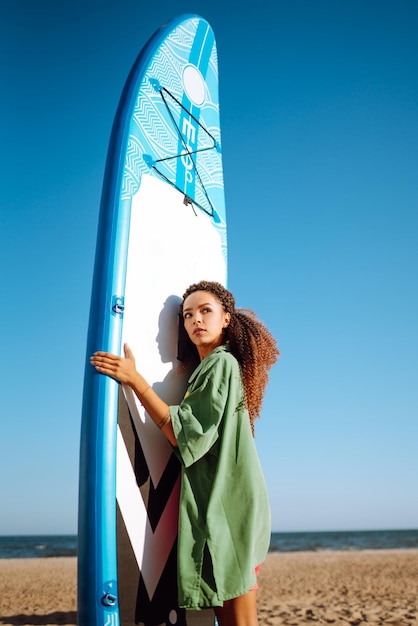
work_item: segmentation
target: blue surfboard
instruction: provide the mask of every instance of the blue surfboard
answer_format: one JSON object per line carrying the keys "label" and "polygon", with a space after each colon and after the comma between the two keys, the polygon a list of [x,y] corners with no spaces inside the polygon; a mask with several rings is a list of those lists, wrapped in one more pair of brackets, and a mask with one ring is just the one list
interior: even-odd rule
{"label": "blue surfboard", "polygon": [[168,443],[131,392],[113,380],[95,372],[87,359],[97,349],[122,354],[125,341],[134,352],[138,370],[168,404],[180,402],[186,389],[187,372],[178,372],[177,351],[178,308],[184,290],[193,282],[210,279],[226,284],[227,270],[226,226],[219,113],[217,52],[213,30],[205,20],[193,14],[177,18],[160,28],[143,48],[127,80],[115,118],[110,141],[101,204],[91,302],[84,387],[80,455],[78,575],[78,609],[80,626],[110,626],[138,624],[214,624],[213,611],[184,611],[177,606],[177,580],[176,545],[180,483],[179,465]]}

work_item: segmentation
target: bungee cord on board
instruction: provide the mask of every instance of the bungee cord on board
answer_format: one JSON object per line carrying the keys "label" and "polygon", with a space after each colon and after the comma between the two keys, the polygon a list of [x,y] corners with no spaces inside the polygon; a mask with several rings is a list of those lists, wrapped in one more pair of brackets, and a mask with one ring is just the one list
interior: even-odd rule
{"label": "bungee cord on board", "polygon": [[[202,152],[217,149],[218,145],[216,140],[213,136],[193,114],[166,88],[159,85],[155,85],[156,90],[158,91],[167,110],[173,125],[184,148],[183,152],[179,154],[155,160],[151,158],[147,159],[148,165],[164,180],[181,193],[185,195],[184,202],[185,205],[191,204],[196,206],[218,222],[219,219],[203,182],[194,159],[192,155]],[[189,157],[201,188],[209,204],[210,210],[189,196],[171,180],[158,169],[155,164],[170,160],[184,157],[185,155]],[[164,94],[167,94],[182,109],[186,112],[212,141],[213,145],[191,151],[183,136],[171,110]]]}

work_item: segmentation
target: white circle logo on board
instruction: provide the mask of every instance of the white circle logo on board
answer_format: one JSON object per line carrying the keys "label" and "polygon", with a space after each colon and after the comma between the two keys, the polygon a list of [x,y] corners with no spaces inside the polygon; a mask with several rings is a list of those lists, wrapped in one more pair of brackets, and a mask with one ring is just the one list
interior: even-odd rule
{"label": "white circle logo on board", "polygon": [[189,65],[184,68],[182,80],[183,80],[183,86],[186,93],[191,102],[197,106],[201,106],[205,100],[206,85],[201,73],[197,67],[193,65]]}

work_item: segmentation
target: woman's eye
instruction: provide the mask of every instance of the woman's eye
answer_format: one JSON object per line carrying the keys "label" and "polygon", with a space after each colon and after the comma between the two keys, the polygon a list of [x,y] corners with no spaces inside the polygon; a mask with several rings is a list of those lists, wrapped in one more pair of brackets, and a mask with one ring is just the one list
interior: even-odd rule
{"label": "woman's eye", "polygon": [[183,317],[185,318],[183,319],[187,319],[192,316],[191,315],[190,313],[189,313],[185,313]]}

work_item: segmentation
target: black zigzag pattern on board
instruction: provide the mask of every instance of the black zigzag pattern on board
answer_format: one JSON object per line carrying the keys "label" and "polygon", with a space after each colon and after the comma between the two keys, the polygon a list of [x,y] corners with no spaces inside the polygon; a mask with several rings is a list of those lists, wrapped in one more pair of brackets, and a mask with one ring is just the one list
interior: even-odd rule
{"label": "black zigzag pattern on board", "polygon": [[[118,589],[120,620],[121,626],[134,626],[134,624],[172,626],[173,622],[178,626],[214,626],[214,615],[212,610],[186,611],[178,607],[177,596],[177,541],[175,541],[152,599],[150,600],[136,560],[119,506],[117,506],[118,547],[117,551],[119,591]],[[148,509],[148,514],[152,530],[156,527],[179,474],[181,463],[172,454],[157,488],[153,486],[145,460],[125,397],[120,385],[118,403],[118,422],[132,466],[135,472],[137,483]]]}
{"label": "black zigzag pattern on board", "polygon": [[[172,453],[157,487],[155,488],[150,477],[148,483],[148,501],[147,508],[148,516],[152,530],[155,530],[166,506],[169,497],[173,489],[180,472],[180,464],[176,457]],[[136,465],[138,465],[140,455],[144,460],[139,463],[143,468],[145,465],[145,460],[143,456],[143,452],[138,440],[136,446]]]}
{"label": "black zigzag pattern on board", "polygon": [[185,610],[178,607],[177,594],[178,596],[176,580],[177,568],[177,540],[173,546],[171,553],[152,600],[150,603],[142,578],[140,578],[139,583],[135,616],[136,623],[144,623],[144,625],[163,624],[169,626],[173,623],[170,619],[170,615],[175,610],[176,616],[175,626],[187,626]]}
{"label": "black zigzag pattern on board", "polygon": [[[117,506],[119,599],[121,626],[133,626],[133,624],[143,624],[147,626],[170,623],[169,616],[172,611],[176,611],[176,623],[185,626],[185,618],[177,604],[177,567],[176,563],[177,547],[177,542],[175,542],[169,557],[162,571],[160,580],[151,600],[148,595],[145,584],[139,569],[119,506]],[[179,471],[178,462],[175,468],[174,474],[171,478],[167,470],[172,464],[171,459],[166,468],[162,479],[157,489],[153,487],[143,453],[126,399],[120,386],[118,401],[118,423],[141,494],[137,496],[144,499],[152,528],[154,530],[163,512]]]}
{"label": "black zigzag pattern on board", "polygon": [[129,408],[122,390],[119,390],[118,422],[135,475],[138,486],[147,508],[148,516],[152,530],[154,531],[162,515],[180,472],[180,463],[173,453],[165,468],[158,485],[155,487],[151,479],[149,471],[141,445],[137,435],[133,420]]}
{"label": "black zigzag pattern on board", "polygon": [[118,564],[119,580],[123,580],[123,584],[119,584],[118,597],[119,595],[120,618],[121,626],[133,626],[133,624],[144,624],[144,626],[153,626],[159,624],[168,626],[173,623],[169,620],[174,610],[176,612],[176,626],[186,626],[186,615],[184,610],[179,609],[177,601],[177,542],[175,542],[152,600],[149,597],[143,580],[138,569],[132,549],[120,511],[118,506],[117,513],[118,535]]}

